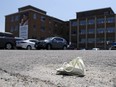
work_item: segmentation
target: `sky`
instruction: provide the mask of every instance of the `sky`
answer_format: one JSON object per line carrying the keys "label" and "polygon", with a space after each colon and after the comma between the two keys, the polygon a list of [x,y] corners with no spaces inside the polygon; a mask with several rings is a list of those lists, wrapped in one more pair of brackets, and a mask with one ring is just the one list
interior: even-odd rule
{"label": "sky", "polygon": [[98,9],[102,8],[111,7],[116,14],[116,0],[1,0],[0,11],[0,33],[1,31],[4,32],[5,30],[5,16],[10,14],[18,12],[18,8],[29,5],[31,5],[47,12],[47,15],[55,17],[65,21],[67,21],[71,19],[75,19],[76,17],[76,12],[91,10]]}

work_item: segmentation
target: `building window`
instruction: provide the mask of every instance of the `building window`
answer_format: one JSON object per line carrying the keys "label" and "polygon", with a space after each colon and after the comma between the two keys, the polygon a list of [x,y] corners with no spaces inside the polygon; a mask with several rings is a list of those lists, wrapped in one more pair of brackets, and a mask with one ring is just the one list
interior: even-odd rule
{"label": "building window", "polygon": [[51,24],[51,21],[49,21],[49,24]]}
{"label": "building window", "polygon": [[18,31],[18,25],[15,26],[15,31]]}
{"label": "building window", "polygon": [[108,17],[110,18],[106,18],[107,23],[114,23],[115,21],[115,17]]}
{"label": "building window", "polygon": [[45,30],[45,24],[43,22],[41,26],[41,31],[44,32]]}
{"label": "building window", "polygon": [[33,15],[33,19],[37,19],[37,14],[35,12]]}
{"label": "building window", "polygon": [[111,43],[115,42],[115,41],[114,37],[108,37],[107,36],[106,41]]}
{"label": "building window", "polygon": [[33,25],[33,30],[36,30],[36,25]]}
{"label": "building window", "polygon": [[77,33],[77,31],[76,30],[72,30],[71,33],[72,35],[76,35]]}
{"label": "building window", "polygon": [[80,25],[86,25],[86,20],[81,20],[80,23]]}
{"label": "building window", "polygon": [[104,43],[104,38],[100,37],[102,38],[96,38],[96,42],[99,43]]}
{"label": "building window", "polygon": [[15,17],[15,21],[18,21],[19,19],[19,15],[16,15]]}
{"label": "building window", "polygon": [[88,43],[94,43],[95,42],[95,38],[88,38]]}
{"label": "building window", "polygon": [[80,39],[80,43],[86,43],[86,39],[85,38],[81,38],[83,39]]}
{"label": "building window", "polygon": [[86,30],[84,29],[80,29],[79,32],[81,34],[86,34]]}
{"label": "building window", "polygon": [[45,32],[45,26],[41,26],[41,31],[44,32]]}
{"label": "building window", "polygon": [[15,31],[14,30],[14,26],[11,26],[10,31],[11,32]]}
{"label": "building window", "polygon": [[104,33],[105,28],[104,30],[104,28],[99,28],[96,30],[98,34],[100,33]]}
{"label": "building window", "polygon": [[98,18],[97,20],[97,24],[103,24],[104,22],[104,18]]}
{"label": "building window", "polygon": [[90,25],[95,24],[95,20],[94,19],[90,19],[89,21],[88,19],[88,25]]}
{"label": "building window", "polygon": [[41,16],[41,21],[44,22],[45,22],[45,16]]}
{"label": "building window", "polygon": [[11,16],[11,22],[14,22],[14,16]]}
{"label": "building window", "polygon": [[72,21],[71,24],[71,26],[77,26],[77,21]]}
{"label": "building window", "polygon": [[110,27],[106,29],[107,31],[107,33],[114,33],[115,32],[115,28],[114,27]]}
{"label": "building window", "polygon": [[94,34],[95,33],[95,29],[88,29],[88,34]]}
{"label": "building window", "polygon": [[104,15],[108,15],[109,13],[107,10],[105,13],[104,11]]}

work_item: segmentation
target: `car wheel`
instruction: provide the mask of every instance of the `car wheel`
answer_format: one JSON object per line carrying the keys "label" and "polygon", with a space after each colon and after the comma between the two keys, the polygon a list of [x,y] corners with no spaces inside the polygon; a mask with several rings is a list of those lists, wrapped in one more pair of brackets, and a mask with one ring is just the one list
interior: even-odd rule
{"label": "car wheel", "polygon": [[28,45],[26,49],[29,50],[33,49],[32,48],[32,47]]}
{"label": "car wheel", "polygon": [[6,49],[12,49],[13,47],[11,43],[7,43],[5,46]]}
{"label": "car wheel", "polygon": [[47,50],[50,50],[51,49],[51,45],[49,43],[47,46]]}
{"label": "car wheel", "polygon": [[68,48],[65,46],[63,46],[63,50],[66,50]]}

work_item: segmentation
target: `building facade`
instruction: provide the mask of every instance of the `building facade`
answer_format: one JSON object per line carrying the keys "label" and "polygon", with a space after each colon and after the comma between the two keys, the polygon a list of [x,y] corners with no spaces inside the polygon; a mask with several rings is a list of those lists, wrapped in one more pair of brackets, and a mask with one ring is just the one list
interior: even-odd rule
{"label": "building facade", "polygon": [[69,21],[70,25],[69,34],[69,40],[75,48],[80,49],[90,49],[94,48],[107,49],[110,47],[113,42],[116,42],[116,16],[112,9],[110,8],[105,8],[101,9],[93,10],[89,11],[79,12],[78,11],[76,19],[72,19]]}
{"label": "building facade", "polygon": [[11,14],[6,16],[5,19],[5,30],[6,32],[10,32],[14,34],[14,36],[19,37],[30,38],[43,39],[47,37],[56,36],[60,36],[65,38],[72,46],[73,47],[77,49],[90,49],[94,48],[107,49],[110,47],[113,42],[116,42],[116,16],[112,9],[110,8],[105,8],[87,11],[81,12],[77,12],[76,14],[76,18],[68,21],[64,21],[56,18],[54,17],[48,16],[46,12],[42,10],[29,5],[30,6],[27,6],[19,8],[17,13]]}
{"label": "building facade", "polygon": [[61,20],[54,17],[48,16],[46,12],[44,11],[29,5],[29,6],[22,7],[18,9],[18,12],[8,15],[5,16],[5,30],[6,32],[10,32],[14,34],[14,36],[18,37],[29,38],[43,39],[47,37],[56,36],[60,36],[66,38],[64,39],[68,39],[67,35],[69,32],[67,28],[68,28],[67,26],[67,22],[65,22]]}

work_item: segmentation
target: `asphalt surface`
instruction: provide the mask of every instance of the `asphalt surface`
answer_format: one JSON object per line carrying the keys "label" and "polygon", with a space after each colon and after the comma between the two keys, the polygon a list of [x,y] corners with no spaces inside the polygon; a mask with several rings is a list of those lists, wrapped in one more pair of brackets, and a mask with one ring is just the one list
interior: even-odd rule
{"label": "asphalt surface", "polygon": [[[116,51],[106,50],[93,51],[91,50],[0,50],[0,87],[116,87]],[[68,62],[73,59],[77,57],[82,57],[86,67],[86,73],[84,77],[72,76],[56,75],[56,69],[60,67],[61,67],[64,62]]]}

